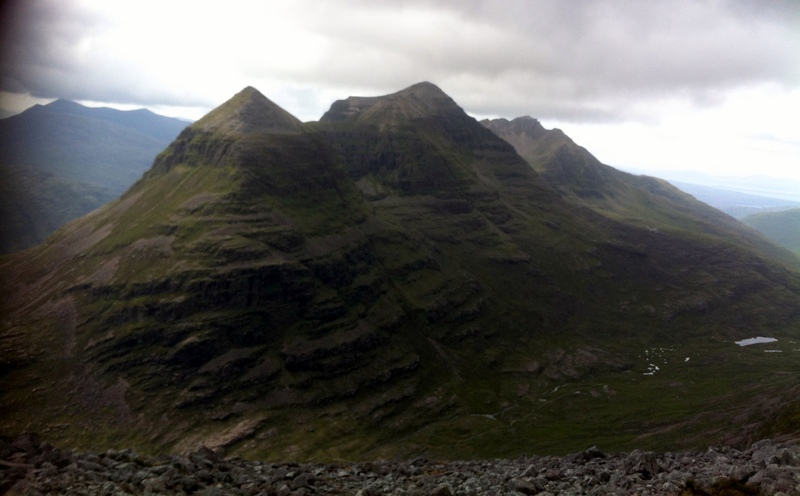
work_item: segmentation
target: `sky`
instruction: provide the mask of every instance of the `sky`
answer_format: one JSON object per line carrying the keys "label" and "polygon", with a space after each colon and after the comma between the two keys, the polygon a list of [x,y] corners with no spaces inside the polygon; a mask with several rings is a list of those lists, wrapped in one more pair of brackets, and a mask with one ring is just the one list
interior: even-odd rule
{"label": "sky", "polygon": [[14,112],[59,98],[124,109],[147,108],[161,114],[196,119],[250,85],[302,120],[317,120],[338,98],[390,94],[423,80],[436,84],[474,118],[535,116],[548,128],[559,128],[605,163],[616,167],[652,173],[665,170],[695,170],[730,176],[765,175],[800,179],[800,0],[325,0],[203,1],[157,0],[7,0],[0,3],[0,108]]}

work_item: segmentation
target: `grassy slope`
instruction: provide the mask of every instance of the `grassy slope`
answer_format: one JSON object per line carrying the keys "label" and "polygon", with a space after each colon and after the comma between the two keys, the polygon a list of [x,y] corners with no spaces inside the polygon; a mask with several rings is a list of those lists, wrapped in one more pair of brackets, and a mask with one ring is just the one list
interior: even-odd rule
{"label": "grassy slope", "polygon": [[771,240],[800,255],[800,209],[793,209],[779,212],[769,212],[751,215],[741,219],[744,223],[755,229]]}
{"label": "grassy slope", "polygon": [[[81,446],[135,446],[143,450],[186,449],[201,441],[226,445],[240,453],[274,459],[340,459],[426,455],[447,458],[568,452],[598,443],[603,449],[664,449],[746,438],[759,427],[758,418],[778,411],[760,399],[781,396],[797,374],[793,352],[798,329],[798,278],[719,229],[697,229],[706,221],[664,214],[654,230],[646,207],[630,219],[618,211],[601,213],[576,202],[564,202],[506,146],[448,107],[444,115],[425,115],[427,92],[397,95],[390,105],[372,107],[365,120],[304,126],[289,132],[229,135],[223,129],[255,129],[216,118],[188,129],[157,161],[153,169],[118,201],[68,225],[37,250],[4,259],[2,349],[3,430],[16,431],[31,422],[51,438]],[[779,338],[782,354],[735,346],[731,341],[760,334]],[[740,428],[725,433],[713,428],[733,419]],[[653,363],[661,370],[645,376]]]}

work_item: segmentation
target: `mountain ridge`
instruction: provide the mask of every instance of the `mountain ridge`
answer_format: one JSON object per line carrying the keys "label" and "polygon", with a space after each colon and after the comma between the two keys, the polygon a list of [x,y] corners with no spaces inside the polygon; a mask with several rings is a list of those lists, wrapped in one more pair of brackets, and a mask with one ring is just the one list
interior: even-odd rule
{"label": "mountain ridge", "polygon": [[[332,104],[333,115],[314,123],[297,123],[249,87],[184,131],[155,160],[151,169],[118,200],[68,225],[35,250],[0,259],[4,319],[0,344],[0,389],[11,413],[0,427],[12,431],[27,420],[76,445],[127,444],[154,451],[223,447],[242,454],[297,459],[342,459],[423,455],[445,457],[512,456],[527,452],[565,452],[592,440],[614,448],[691,446],[713,440],[735,443],[769,432],[762,419],[781,415],[791,427],[794,412],[737,389],[746,378],[760,397],[790,398],[790,390],[770,369],[794,370],[791,354],[760,354],[731,344],[754,333],[774,336],[787,347],[800,329],[800,277],[765,248],[755,246],[739,224],[713,224],[716,215],[652,179],[630,179],[604,169],[567,141],[541,156],[554,174],[540,174],[507,142],[469,116],[437,87],[426,83],[383,97]],[[560,181],[559,169],[597,173],[601,183]],[[737,415],[746,421],[730,433],[711,428]],[[601,195],[576,195],[588,187]],[[684,201],[680,216],[671,210]]]}
{"label": "mountain ridge", "polygon": [[188,123],[154,114],[148,111],[122,111],[106,108],[89,108],[74,102],[59,100],[46,105],[35,106],[22,113],[0,121],[0,161],[6,194],[0,212],[2,240],[0,250],[4,252],[28,248],[43,241],[46,236],[68,221],[87,213],[119,196],[151,166],[153,159]]}
{"label": "mountain ridge", "polygon": [[752,247],[779,259],[784,263],[797,267],[798,260],[767,242],[754,232],[743,229],[743,225],[724,213],[703,203],[664,180],[644,175],[637,176],[603,164],[584,148],[577,145],[559,129],[546,130],[532,117],[522,117],[510,121],[502,119],[480,121],[483,125],[511,143],[522,157],[553,187],[569,202],[584,206],[612,219],[624,218],[626,222],[646,223],[652,228],[659,226],[672,226],[678,218],[683,223],[694,223],[698,229],[713,230],[716,226],[732,229],[735,235]]}
{"label": "mountain ridge", "polygon": [[105,107],[87,107],[76,102],[64,99],[58,99],[46,105],[37,104],[17,115],[22,115],[28,112],[35,114],[53,114],[70,115],[101,120],[126,127],[151,137],[160,139],[164,136],[174,136],[175,132],[190,124],[191,122],[176,118],[161,116],[145,108],[130,110],[121,110]]}
{"label": "mountain ridge", "polygon": [[329,110],[321,117],[320,121],[343,121],[353,119],[367,119],[374,118],[375,114],[387,113],[401,113],[406,118],[416,118],[428,116],[432,114],[462,110],[456,103],[437,86],[429,82],[421,82],[395,93],[380,97],[352,97],[334,102]]}

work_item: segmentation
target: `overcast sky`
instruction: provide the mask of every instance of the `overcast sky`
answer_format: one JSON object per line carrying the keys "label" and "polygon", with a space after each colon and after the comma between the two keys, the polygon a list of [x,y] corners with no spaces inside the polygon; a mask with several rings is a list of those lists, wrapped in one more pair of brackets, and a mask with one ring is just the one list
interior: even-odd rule
{"label": "overcast sky", "polygon": [[17,111],[33,103],[62,98],[122,108],[146,107],[159,113],[196,119],[249,84],[302,120],[317,120],[335,100],[352,95],[370,96],[391,93],[423,80],[437,84],[470,114],[478,118],[532,115],[549,128],[559,127],[604,162],[621,168],[702,170],[721,175],[766,174],[800,179],[800,0],[349,0],[181,1],[31,0],[3,3],[0,37],[0,108]]}

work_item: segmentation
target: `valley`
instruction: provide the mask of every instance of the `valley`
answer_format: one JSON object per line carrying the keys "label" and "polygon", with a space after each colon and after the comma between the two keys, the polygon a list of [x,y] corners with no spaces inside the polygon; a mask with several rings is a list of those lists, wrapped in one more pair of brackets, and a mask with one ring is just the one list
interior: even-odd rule
{"label": "valley", "polygon": [[[559,130],[546,130],[533,118],[476,122],[433,83],[420,83],[386,96],[339,99],[318,122],[303,123],[250,86],[184,130],[120,198],[66,225],[36,248],[0,258],[3,321],[0,330],[0,431],[36,430],[56,442],[85,449],[132,447],[144,453],[184,453],[205,447],[260,460],[337,461],[413,458],[462,459],[575,453],[595,444],[607,451],[692,449],[713,444],[745,447],[765,437],[791,442],[800,432],[797,344],[800,340],[800,279],[798,259],[742,224],[659,179],[623,173],[604,165]],[[766,345],[736,346],[736,341],[765,335],[778,340]]]}
{"label": "valley", "polygon": [[175,138],[188,122],[157,115],[147,110],[123,111],[107,108],[91,108],[65,100],[58,100],[46,105],[37,105],[20,114],[0,120],[0,175],[3,198],[0,202],[0,253],[7,253],[32,247],[40,243],[49,235],[68,222],[88,213],[117,198],[149,168],[155,156]]}

